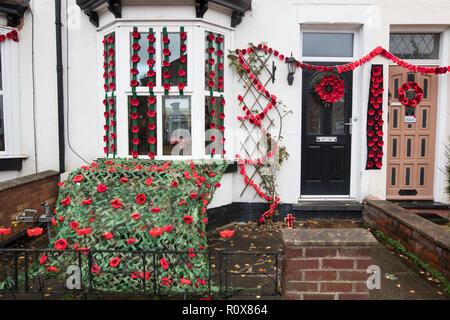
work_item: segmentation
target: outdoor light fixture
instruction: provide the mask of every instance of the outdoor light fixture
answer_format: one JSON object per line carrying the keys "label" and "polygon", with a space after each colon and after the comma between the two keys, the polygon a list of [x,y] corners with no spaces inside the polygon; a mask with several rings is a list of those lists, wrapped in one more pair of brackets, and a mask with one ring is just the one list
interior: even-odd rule
{"label": "outdoor light fixture", "polygon": [[291,85],[293,84],[294,76],[297,66],[297,60],[292,56],[292,52],[291,55],[291,57],[287,58],[285,62],[287,63],[288,67],[288,74],[287,81],[288,79],[288,84]]}

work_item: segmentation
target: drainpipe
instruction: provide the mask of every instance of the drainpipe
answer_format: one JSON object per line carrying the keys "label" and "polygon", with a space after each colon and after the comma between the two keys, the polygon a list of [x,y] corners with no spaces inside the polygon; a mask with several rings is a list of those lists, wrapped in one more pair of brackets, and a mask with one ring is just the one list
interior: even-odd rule
{"label": "drainpipe", "polygon": [[65,172],[65,147],[64,124],[64,103],[63,80],[63,73],[62,50],[62,38],[61,31],[62,33],[61,10],[61,0],[55,0],[55,16],[56,38],[56,54],[57,90],[58,112],[58,128],[59,150],[59,169],[60,173]]}

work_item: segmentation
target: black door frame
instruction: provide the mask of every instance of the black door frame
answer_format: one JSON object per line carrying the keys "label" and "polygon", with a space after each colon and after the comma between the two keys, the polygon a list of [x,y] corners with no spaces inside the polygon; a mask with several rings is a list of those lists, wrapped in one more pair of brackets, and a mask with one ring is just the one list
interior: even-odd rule
{"label": "black door frame", "polygon": [[[300,171],[301,175],[300,182],[300,196],[346,196],[344,197],[350,196],[351,172],[352,136],[349,132],[350,126],[344,125],[344,135],[338,136],[338,142],[345,143],[347,149],[344,162],[348,164],[344,168],[344,174],[346,177],[345,186],[343,192],[335,193],[336,192],[327,193],[305,192],[305,179],[304,181],[306,166],[304,166],[306,153],[306,145],[313,142],[304,143],[308,137],[306,133],[307,125],[306,127],[307,112],[306,103],[309,103],[308,87],[314,75],[322,72],[318,71],[302,70],[302,95],[301,112],[302,116],[301,127],[302,125],[300,142],[301,144],[301,154]],[[335,74],[344,80],[346,88],[345,92],[344,123],[352,122],[351,117],[352,119],[353,92],[353,72],[345,72],[347,73]],[[340,64],[344,63],[328,62],[316,62],[313,64],[327,66]],[[324,134],[324,136],[336,136],[332,134]],[[304,80],[307,76],[308,83]],[[345,138],[345,142],[341,140]]]}

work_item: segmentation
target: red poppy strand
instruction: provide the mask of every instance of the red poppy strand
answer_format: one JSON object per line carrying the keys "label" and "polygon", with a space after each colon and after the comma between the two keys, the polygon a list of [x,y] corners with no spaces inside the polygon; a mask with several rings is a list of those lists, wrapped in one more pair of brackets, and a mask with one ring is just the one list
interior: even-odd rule
{"label": "red poppy strand", "polygon": [[[150,85],[148,85],[149,91],[148,106],[148,110],[147,114],[149,118],[149,137],[148,142],[150,146],[148,156],[152,159],[154,159],[156,152],[156,114],[155,110],[156,102],[156,98],[153,91],[155,79],[156,79],[155,72],[153,68],[154,63],[148,63],[149,69],[147,73],[149,77],[149,83],[153,83]],[[154,61],[154,57],[155,49],[154,47],[155,39],[153,28],[150,28],[148,38],[147,36],[149,50],[148,48],[149,57],[148,61]]]}
{"label": "red poppy strand", "polygon": [[[224,39],[223,35],[218,34],[216,38],[217,48],[216,54],[217,58],[218,66],[218,73],[217,84],[219,93],[224,91],[223,61],[224,57],[222,46]],[[222,137],[221,141],[222,147],[222,157],[224,157],[226,152],[224,147],[225,141],[225,130],[224,121],[225,115],[224,111],[225,101],[222,94],[220,95],[219,116],[218,114],[219,120],[219,129],[222,133]]]}
{"label": "red poppy strand", "polygon": [[163,57],[164,55],[163,64],[163,75],[162,73],[163,81],[164,95],[168,95],[169,94],[170,86],[171,88],[170,81],[171,75],[169,70],[170,64],[170,57],[171,53],[169,49],[169,46],[170,40],[168,36],[167,29],[166,27],[163,27],[163,36],[162,40],[163,44]]}
{"label": "red poppy strand", "polygon": [[382,65],[373,65],[371,72],[371,83],[370,87],[367,120],[367,146],[368,154],[367,158],[366,169],[379,169],[382,167],[383,145],[383,129],[382,131],[383,121],[381,118],[383,113],[382,106],[383,100],[382,96],[384,91],[383,86],[383,69]]}
{"label": "red poppy strand", "polygon": [[[110,135],[110,140],[112,141],[111,148],[110,146],[114,159],[116,155],[117,136],[116,115],[116,100],[115,96],[116,84],[115,86],[116,80],[115,63],[111,63],[111,69],[109,72],[109,76],[113,85],[111,93],[111,97],[109,101],[111,107],[110,112],[110,117],[111,119],[110,124],[112,131]],[[115,33],[114,33],[108,37],[108,41],[110,45],[109,55],[110,54],[111,61],[115,61]]]}
{"label": "red poppy strand", "polygon": [[[427,74],[444,74],[450,71],[450,66],[436,67],[429,68],[411,64],[395,56],[385,49],[380,46],[378,46],[368,54],[358,60],[344,65],[328,66],[316,66],[318,65],[305,64],[299,61],[297,63],[297,67],[299,68],[316,71],[334,71],[335,69],[339,73],[352,71],[380,54],[400,66],[406,68],[411,71]],[[264,50],[277,56],[282,60],[286,60],[287,56],[281,54],[277,51],[263,44],[259,44],[258,46],[249,47],[245,49],[235,49],[236,54],[242,53],[244,55],[255,50]]]}
{"label": "red poppy strand", "polygon": [[[210,96],[209,97],[209,128],[213,130],[216,126],[214,119],[215,112],[214,105],[216,101],[215,97],[213,95],[213,89],[215,85],[214,80],[215,75],[213,71],[213,67],[215,63],[215,61],[212,56],[215,50],[213,42],[216,36],[210,31],[207,37],[208,43],[207,53],[208,51],[208,78],[207,82]],[[216,152],[215,148],[211,148],[210,154],[212,158]],[[211,136],[211,140],[214,142],[216,138],[215,136]]]}
{"label": "red poppy strand", "polygon": [[130,116],[132,120],[132,132],[133,134],[131,155],[135,158],[139,156],[138,147],[139,143],[140,143],[138,134],[139,130],[138,122],[139,114],[137,108],[139,105],[139,100],[136,91],[136,87],[140,84],[137,80],[137,73],[138,75],[137,65],[140,60],[139,51],[140,49],[139,40],[141,36],[136,27],[134,27],[131,35],[132,37],[132,44],[133,54],[131,58],[132,64],[131,75],[132,81],[131,79],[130,84],[132,91],[132,95],[130,103],[131,103],[132,111]]}
{"label": "red poppy strand", "polygon": [[[105,119],[105,124],[104,126],[105,134],[103,138],[104,142],[105,142],[104,153],[108,155],[112,150],[114,144],[110,145],[111,135],[115,132],[113,131],[114,121],[110,119],[116,115],[114,111],[110,106],[114,104],[113,94],[115,89],[115,76],[113,67],[115,66],[114,59],[115,54],[114,49],[111,45],[115,41],[114,36],[114,32],[104,37],[103,41],[104,51],[103,55],[104,59],[104,63],[103,65],[104,71],[103,76],[105,80],[104,87],[105,94],[103,102],[105,109],[104,115]],[[108,99],[108,93],[111,92],[111,98]]]}
{"label": "red poppy strand", "polygon": [[183,91],[186,84],[186,73],[187,71],[185,67],[186,55],[185,55],[187,47],[186,46],[186,41],[187,35],[185,31],[183,26],[181,26],[179,35],[180,37],[180,61],[178,75],[179,75],[178,84],[178,88],[180,96],[183,96]]}
{"label": "red poppy strand", "polygon": [[0,34],[0,42],[3,42],[7,40],[11,40],[15,42],[19,42],[18,33],[16,30],[12,30],[5,35],[4,34]]}

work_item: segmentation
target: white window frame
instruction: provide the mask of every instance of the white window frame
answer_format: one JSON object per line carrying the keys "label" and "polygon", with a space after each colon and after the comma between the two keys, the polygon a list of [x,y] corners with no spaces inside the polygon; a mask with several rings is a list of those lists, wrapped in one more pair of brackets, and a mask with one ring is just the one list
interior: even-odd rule
{"label": "white window frame", "polygon": [[[221,26],[196,19],[188,19],[176,21],[159,20],[137,21],[121,21],[112,23],[98,29],[98,75],[99,97],[104,97],[103,83],[103,50],[102,41],[105,35],[115,31],[116,93],[116,106],[117,140],[116,151],[118,157],[131,157],[129,148],[128,111],[128,96],[132,95],[130,84],[130,64],[131,58],[130,35],[135,25],[140,33],[148,33],[149,28],[153,28],[156,38],[154,45],[156,52],[154,57],[155,61],[156,81],[153,91],[156,97],[157,151],[156,160],[211,159],[210,155],[205,155],[205,121],[204,117],[205,111],[205,92],[204,88],[205,78],[205,34],[209,31],[222,34],[224,38],[224,45],[223,49],[224,57],[231,47],[231,34],[232,28]],[[187,34],[187,86],[183,89],[184,96],[190,96],[191,102],[191,139],[192,155],[181,156],[162,155],[163,148],[162,131],[162,98],[164,94],[161,78],[161,35],[164,25],[168,33],[179,32],[181,25]],[[226,114],[224,125],[226,129],[224,136],[226,140],[224,148],[226,152],[225,158],[232,159],[233,152],[230,140],[232,128],[230,124],[233,117],[231,113],[226,111],[232,108],[224,108]],[[226,102],[230,100],[231,86],[231,76],[229,68],[224,59],[224,88],[223,95]],[[136,87],[137,96],[148,96],[150,90],[146,87]],[[179,89],[173,85],[168,95],[173,96],[179,95]],[[99,99],[99,116],[100,122],[104,119],[103,115],[104,109]],[[104,136],[103,124],[99,122],[100,137]],[[99,140],[99,150],[103,150],[103,139]],[[139,158],[148,159],[148,155],[139,155]],[[214,156],[220,159],[220,154]]]}
{"label": "white window frame", "polygon": [[[6,40],[0,44],[2,71],[2,89],[0,94],[3,96],[3,109],[5,137],[5,150],[0,152],[0,158],[9,158],[21,155],[21,136],[19,92],[19,80],[18,76],[19,72],[18,62],[18,43],[6,38]],[[12,28],[0,27],[0,34],[5,34],[13,30]]]}

